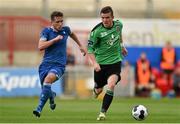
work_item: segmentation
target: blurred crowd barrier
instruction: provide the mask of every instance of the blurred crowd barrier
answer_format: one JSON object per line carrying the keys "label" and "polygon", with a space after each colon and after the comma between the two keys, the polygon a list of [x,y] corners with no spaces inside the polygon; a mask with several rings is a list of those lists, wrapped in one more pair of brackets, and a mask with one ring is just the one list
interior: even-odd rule
{"label": "blurred crowd barrier", "polygon": [[[41,87],[39,81],[38,72],[37,68],[29,68],[25,67],[27,68],[0,68],[0,97],[4,97],[31,96],[39,96]],[[87,98],[92,97],[92,91],[94,87],[93,71],[93,67],[81,66],[68,66],[66,71],[63,77],[59,80],[54,83],[52,89],[56,92],[58,96],[66,97],[81,98]],[[127,71],[122,71],[122,79],[120,83],[119,82],[115,90],[115,96],[122,97],[130,97],[134,96],[134,82],[133,73],[131,69],[128,76],[126,75]]]}
{"label": "blurred crowd barrier", "polygon": [[[33,96],[39,96],[41,87],[39,79],[38,72],[37,68],[33,67],[13,67],[15,68],[9,67],[1,67],[0,70],[0,97],[9,97],[26,96],[24,97]],[[57,95],[61,95],[62,93],[62,88],[61,83],[62,85],[62,81],[60,78],[52,87],[52,89],[56,91]]]}
{"label": "blurred crowd barrier", "polygon": [[[38,68],[20,67],[14,67],[16,68],[8,67],[2,67],[4,68],[0,68],[0,97],[12,97],[23,96],[27,97],[32,96],[39,96],[40,92],[41,85],[40,84],[38,74]],[[92,93],[94,86],[93,72],[93,68],[89,66],[79,65],[75,65],[73,66],[67,66],[66,72],[65,73],[61,79],[55,82],[52,86],[52,90],[56,92],[58,96],[65,98],[88,98],[92,97]],[[132,65],[123,63],[121,74],[121,81],[119,82],[115,88],[115,93],[113,94],[117,97],[132,97],[136,96],[135,88],[136,90],[135,72],[134,68]],[[168,94],[163,96],[159,88],[156,85],[158,84],[155,82],[153,82],[154,86],[155,86],[148,96],[154,98],[158,99],[162,97],[175,97],[174,91],[173,87],[165,87],[166,83],[163,83],[162,89],[167,88],[171,90],[167,91]],[[99,98],[102,98],[105,92],[107,87],[105,85],[104,91],[100,96]],[[178,71],[177,71],[178,73],[176,73],[179,78],[179,73]],[[177,84],[173,84],[171,85],[175,85]]]}

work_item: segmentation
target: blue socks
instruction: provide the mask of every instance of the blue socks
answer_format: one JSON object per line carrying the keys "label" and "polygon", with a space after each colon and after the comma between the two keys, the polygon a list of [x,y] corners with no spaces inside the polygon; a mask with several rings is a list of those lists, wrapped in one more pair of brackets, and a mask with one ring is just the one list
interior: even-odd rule
{"label": "blue socks", "polygon": [[41,112],[44,106],[48,99],[48,98],[52,97],[51,85],[50,84],[48,85],[44,84],[46,85],[43,85],[41,94],[39,100],[39,106],[38,104],[37,111],[40,112]]}

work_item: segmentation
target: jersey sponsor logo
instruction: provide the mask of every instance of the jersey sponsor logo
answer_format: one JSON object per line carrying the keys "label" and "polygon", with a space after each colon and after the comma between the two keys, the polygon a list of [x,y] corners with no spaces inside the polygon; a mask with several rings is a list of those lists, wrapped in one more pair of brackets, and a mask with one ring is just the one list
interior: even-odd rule
{"label": "jersey sponsor logo", "polygon": [[101,37],[104,37],[109,34],[106,32],[102,32],[100,33]]}
{"label": "jersey sponsor logo", "polygon": [[111,39],[107,41],[107,44],[111,46],[113,45],[116,40],[118,40],[119,37],[117,36],[116,38],[112,33],[111,38]]}

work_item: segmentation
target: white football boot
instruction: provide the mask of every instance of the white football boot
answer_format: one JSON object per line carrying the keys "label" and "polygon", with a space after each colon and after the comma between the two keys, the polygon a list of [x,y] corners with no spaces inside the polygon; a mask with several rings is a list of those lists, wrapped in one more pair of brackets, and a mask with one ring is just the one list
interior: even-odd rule
{"label": "white football boot", "polygon": [[104,112],[100,112],[99,116],[97,118],[98,121],[103,120],[107,119],[106,118],[106,116]]}

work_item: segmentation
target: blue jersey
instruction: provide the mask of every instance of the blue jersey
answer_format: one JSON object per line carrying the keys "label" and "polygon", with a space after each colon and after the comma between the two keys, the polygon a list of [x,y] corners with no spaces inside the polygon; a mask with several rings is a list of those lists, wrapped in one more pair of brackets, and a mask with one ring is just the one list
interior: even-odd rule
{"label": "blue jersey", "polygon": [[63,66],[67,65],[66,64],[66,46],[68,37],[71,33],[71,31],[69,27],[65,26],[61,28],[61,30],[57,32],[58,31],[56,31],[52,28],[51,27],[47,27],[43,29],[40,35],[40,39],[42,40],[46,40],[44,41],[47,42],[52,39],[53,39],[59,35],[62,35],[63,37],[63,39],[58,42],[55,43],[49,47],[45,49],[45,51],[42,63],[52,63],[59,64]]}

